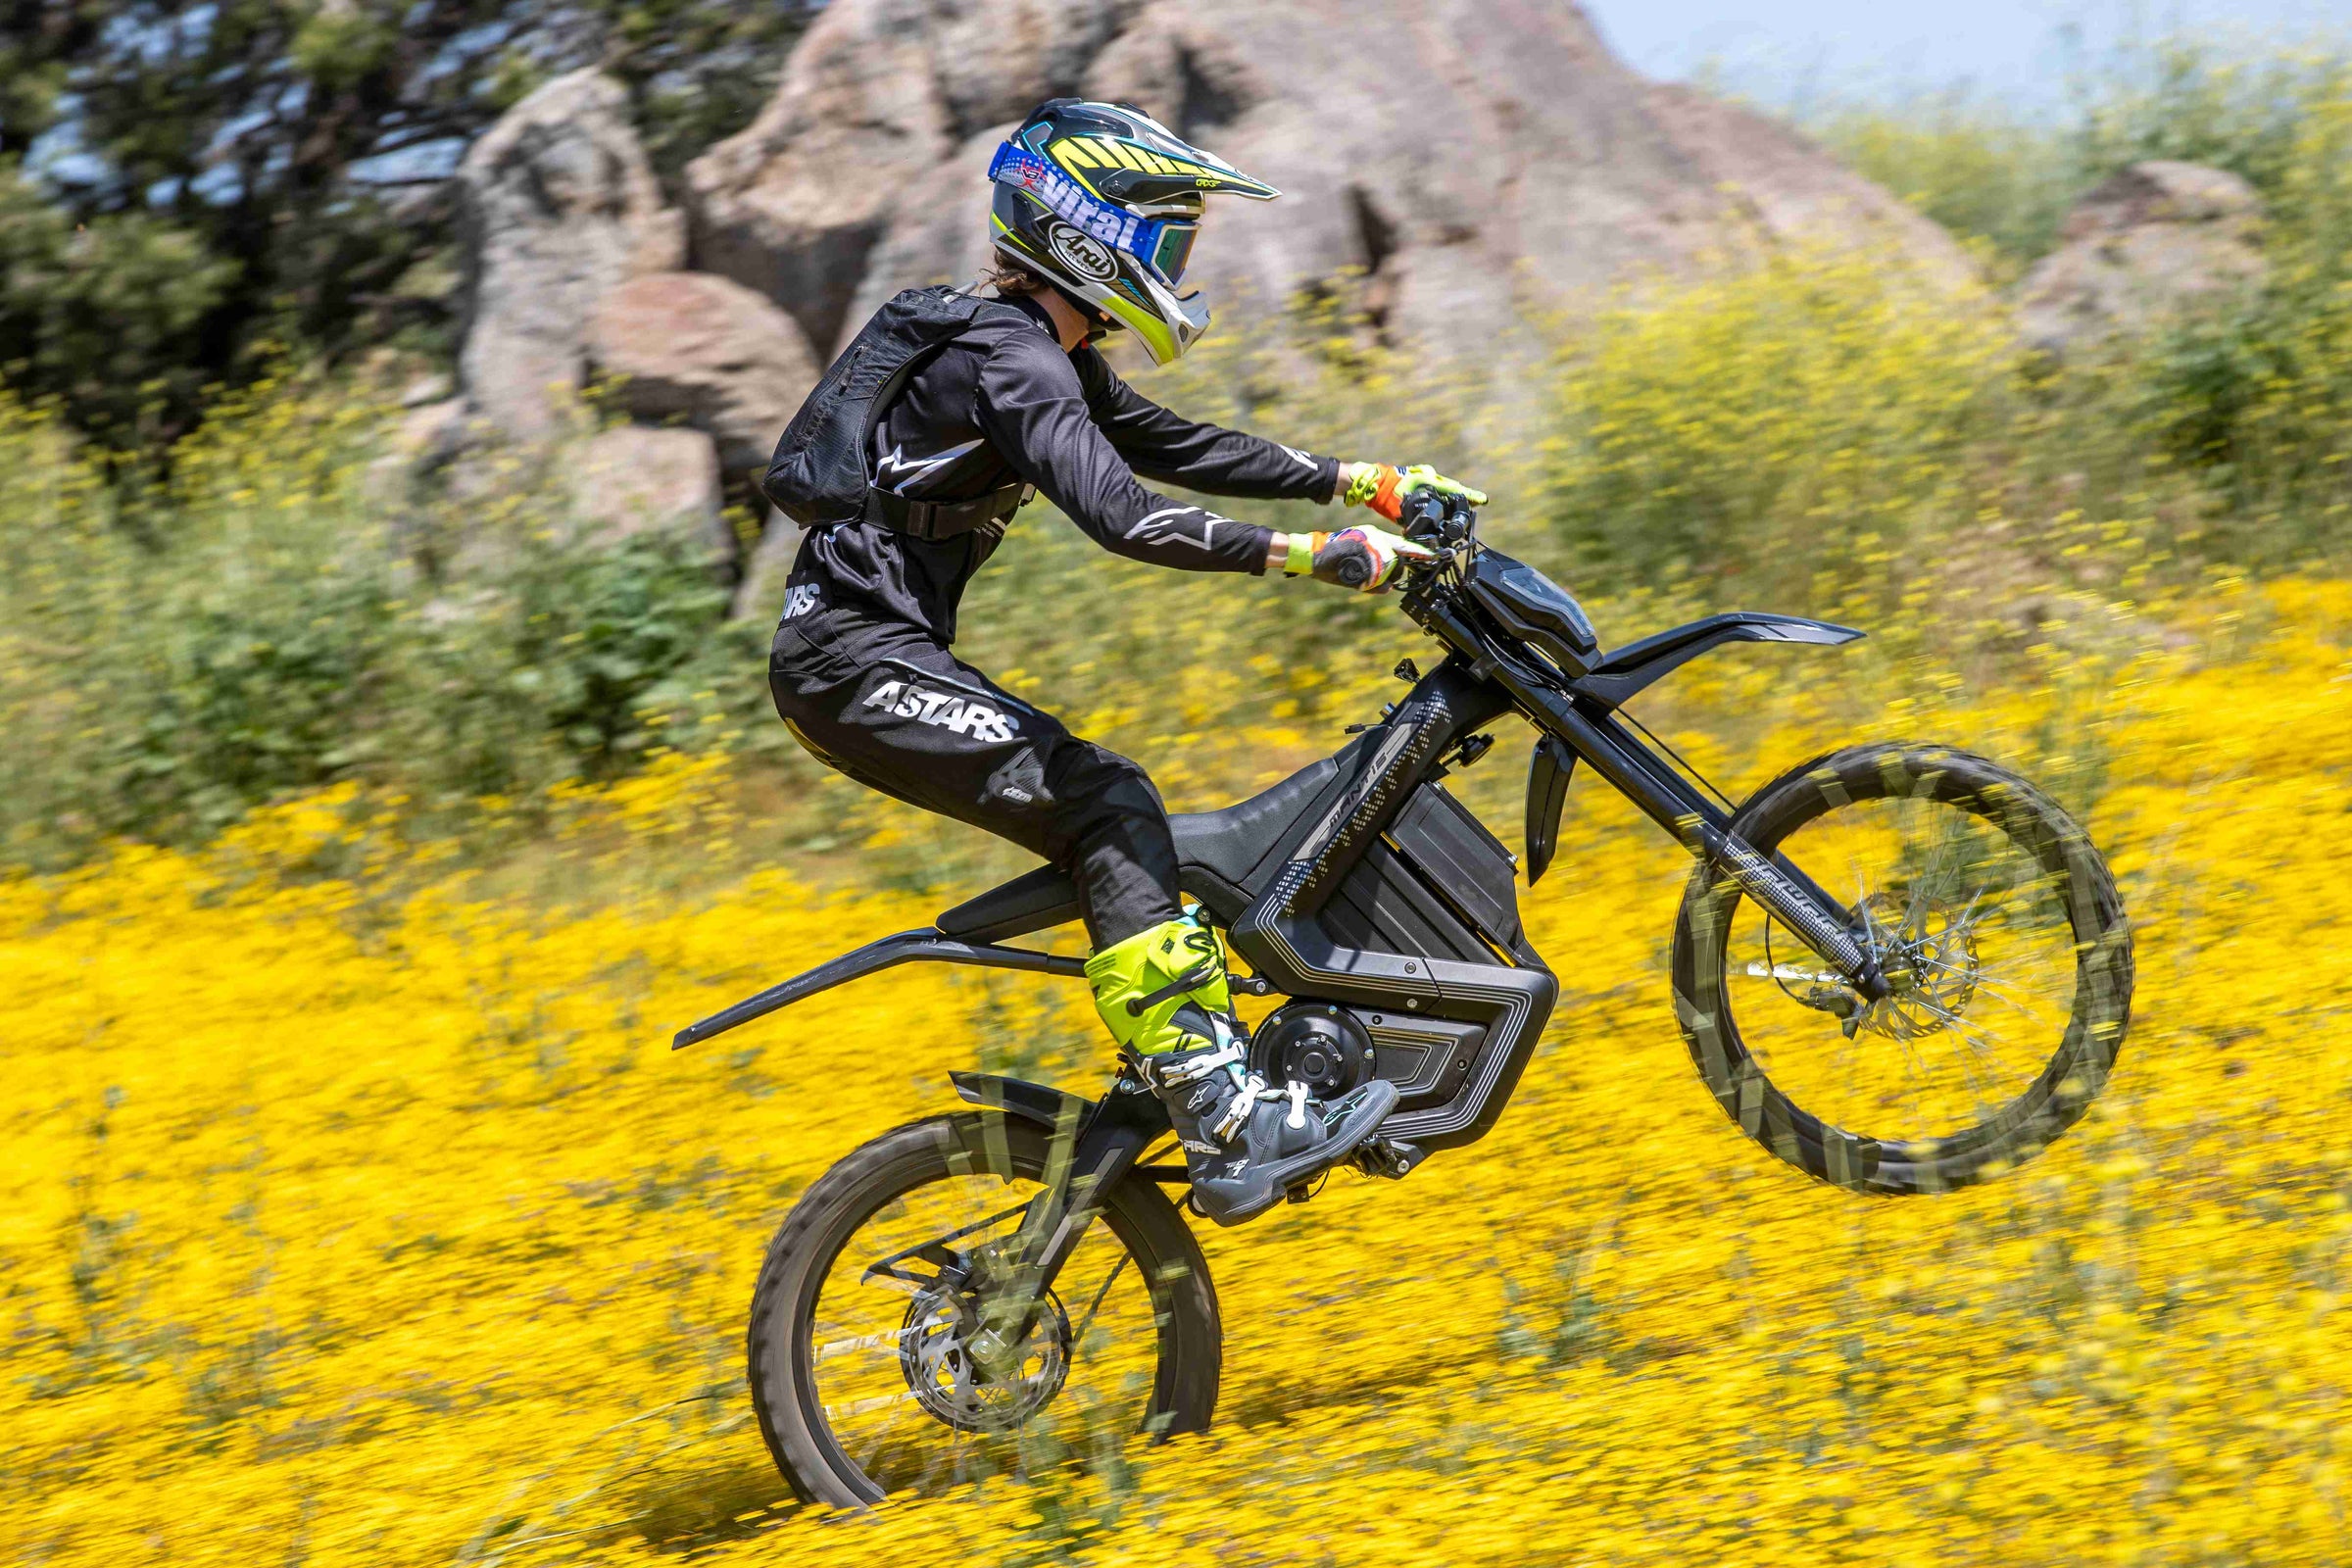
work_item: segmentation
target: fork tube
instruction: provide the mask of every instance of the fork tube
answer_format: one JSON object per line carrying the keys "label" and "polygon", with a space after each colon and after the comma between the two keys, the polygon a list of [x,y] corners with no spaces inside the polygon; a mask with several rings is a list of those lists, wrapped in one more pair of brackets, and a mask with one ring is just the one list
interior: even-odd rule
{"label": "fork tube", "polygon": [[1700,858],[1724,867],[1760,906],[1778,918],[1820,957],[1835,965],[1866,999],[1878,1001],[1886,991],[1876,961],[1848,930],[1843,908],[1800,868],[1782,855],[1762,856],[1731,830],[1731,819],[1607,712],[1588,713],[1580,703],[1513,680],[1508,671],[1497,671],[1497,678],[1610,783]]}
{"label": "fork tube", "polygon": [[1593,769],[1703,860],[1722,865],[1760,906],[1778,917],[1819,956],[1837,967],[1868,1001],[1883,1000],[1888,988],[1874,958],[1853,939],[1842,907],[1797,866],[1777,853],[1765,858],[1731,831],[1730,819],[1614,719],[1606,709],[1524,677],[1512,660],[1501,656],[1480,629],[1443,599],[1408,600],[1408,612],[1464,660],[1475,677],[1495,682],[1540,725],[1565,740]]}

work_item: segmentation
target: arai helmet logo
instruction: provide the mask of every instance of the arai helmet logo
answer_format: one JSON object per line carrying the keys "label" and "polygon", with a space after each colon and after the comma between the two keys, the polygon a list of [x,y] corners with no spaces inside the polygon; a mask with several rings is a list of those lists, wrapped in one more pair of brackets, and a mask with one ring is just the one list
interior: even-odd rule
{"label": "arai helmet logo", "polygon": [[1048,243],[1055,258],[1081,275],[1102,282],[1113,277],[1117,270],[1115,261],[1109,249],[1099,240],[1077,229],[1061,223],[1049,224]]}

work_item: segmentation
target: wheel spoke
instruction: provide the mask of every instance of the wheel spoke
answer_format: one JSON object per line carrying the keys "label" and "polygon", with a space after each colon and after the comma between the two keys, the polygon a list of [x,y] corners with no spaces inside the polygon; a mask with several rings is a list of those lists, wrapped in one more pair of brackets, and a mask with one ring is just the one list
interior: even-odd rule
{"label": "wheel spoke", "polygon": [[919,1396],[912,1391],[903,1391],[898,1393],[851,1401],[841,1405],[828,1405],[824,1407],[827,1420],[837,1420],[895,1406],[904,1405],[913,1401]]}
{"label": "wheel spoke", "polygon": [[1074,1356],[1077,1348],[1083,1345],[1087,1334],[1101,1305],[1129,1261],[1128,1254],[1123,1250],[1090,1302],[1082,1318],[1073,1331],[1071,1339],[1071,1352]]}
{"label": "wheel spoke", "polygon": [[861,1349],[887,1347],[895,1351],[906,1337],[919,1331],[911,1327],[830,1341],[816,1347],[812,1353],[812,1360],[821,1361]]}
{"label": "wheel spoke", "polygon": [[891,1417],[874,1432],[857,1461],[860,1469],[869,1473],[884,1450],[888,1439],[916,1408],[911,1391],[905,1394],[891,1396],[889,1402],[893,1410]]}

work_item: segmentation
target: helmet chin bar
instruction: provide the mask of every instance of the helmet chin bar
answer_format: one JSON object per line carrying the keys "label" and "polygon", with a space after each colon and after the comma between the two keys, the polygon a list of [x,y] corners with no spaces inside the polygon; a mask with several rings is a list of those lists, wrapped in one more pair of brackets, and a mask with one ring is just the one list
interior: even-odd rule
{"label": "helmet chin bar", "polygon": [[1190,330],[1186,342],[1196,339],[1206,330],[1213,317],[1201,294],[1198,291],[1181,297],[1175,301],[1183,320]]}

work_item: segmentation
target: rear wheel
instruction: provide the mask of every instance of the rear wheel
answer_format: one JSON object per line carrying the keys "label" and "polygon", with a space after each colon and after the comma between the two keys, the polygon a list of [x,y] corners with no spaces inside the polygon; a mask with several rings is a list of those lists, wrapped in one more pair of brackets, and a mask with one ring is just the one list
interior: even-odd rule
{"label": "rear wheel", "polygon": [[2131,933],[2106,863],[2066,811],[2023,779],[1975,755],[1934,746],[1879,745],[1848,748],[1789,770],[1740,808],[1732,826],[1755,850],[1782,854],[1841,903],[1891,984],[1887,998],[1867,1003],[1717,867],[1701,863],[1684,899],[1674,946],[1675,1003],[1695,1065],[1724,1111],[1765,1149],[1817,1178],[1858,1191],[1892,1194],[1946,1191],[1993,1176],[2034,1155],[2071,1125],[2104,1086],[2127,1030],[2133,976]]}
{"label": "rear wheel", "polygon": [[748,1343],[751,1391],[763,1435],[783,1474],[805,1500],[866,1506],[895,1492],[928,1494],[992,1474],[1026,1473],[1117,1446],[1138,1430],[1156,1436],[1206,1427],[1214,1408],[1222,1356],[1216,1300],[1199,1248],[1169,1200],[1143,1178],[1122,1180],[1042,1301],[1031,1333],[1012,1355],[986,1367],[968,1349],[991,1292],[992,1261],[1017,1232],[1028,1202],[1042,1193],[1053,1149],[1047,1130],[1016,1118],[972,1112],[921,1121],[887,1133],[845,1157],[804,1195],[771,1243],[754,1298]]}

